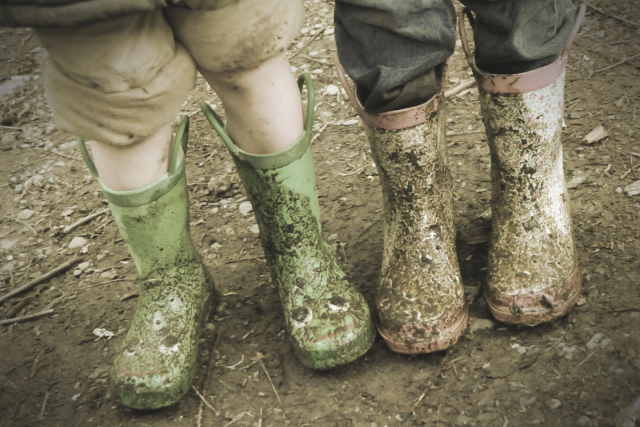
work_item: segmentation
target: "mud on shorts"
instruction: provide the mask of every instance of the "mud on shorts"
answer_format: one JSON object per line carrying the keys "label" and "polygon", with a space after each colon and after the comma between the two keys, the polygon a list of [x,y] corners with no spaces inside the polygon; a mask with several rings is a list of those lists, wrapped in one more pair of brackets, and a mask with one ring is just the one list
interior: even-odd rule
{"label": "mud on shorts", "polygon": [[123,146],[137,142],[174,120],[188,94],[194,88],[197,68],[219,72],[249,70],[282,53],[298,33],[304,16],[303,0],[184,0],[177,5],[149,13],[125,16],[94,24],[73,28],[37,29],[37,33],[49,56],[43,67],[45,91],[58,128],[83,138]]}

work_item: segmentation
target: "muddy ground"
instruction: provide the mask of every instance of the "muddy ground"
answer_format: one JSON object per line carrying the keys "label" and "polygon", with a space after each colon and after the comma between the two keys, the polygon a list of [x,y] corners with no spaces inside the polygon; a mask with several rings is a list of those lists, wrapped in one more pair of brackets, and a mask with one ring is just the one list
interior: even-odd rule
{"label": "muddy ground", "polygon": [[[640,394],[640,196],[628,196],[623,189],[640,178],[640,117],[636,107],[639,96],[640,57],[593,74],[640,52],[640,28],[590,9],[571,54],[566,91],[565,166],[571,194],[576,243],[585,279],[579,306],[563,319],[534,328],[513,328],[493,321],[481,294],[490,232],[487,211],[490,197],[489,158],[475,88],[451,97],[446,106],[449,155],[454,178],[459,257],[471,309],[471,325],[458,344],[446,352],[412,358],[390,352],[379,338],[370,353],[351,365],[328,372],[314,373],[299,365],[288,343],[276,291],[270,281],[252,214],[243,214],[238,207],[246,199],[226,149],[197,110],[202,99],[220,105],[201,78],[184,107],[184,113],[194,113],[188,164],[192,233],[223,294],[221,307],[203,334],[199,375],[194,385],[218,413],[203,404],[193,391],[172,408],[151,413],[136,412],[120,406],[108,390],[107,369],[129,325],[137,302],[136,271],[110,214],[104,213],[66,233],[63,228],[107,206],[68,134],[56,130],[43,96],[41,62],[45,55],[32,31],[21,29],[0,29],[0,83],[3,90],[0,118],[0,295],[80,255],[85,262],[0,305],[0,319],[36,313],[52,305],[54,314],[10,326],[0,326],[0,426],[316,426],[474,425],[483,426],[614,426],[616,414]],[[336,246],[344,269],[372,304],[382,250],[381,196],[379,181],[362,128],[342,93],[334,94],[330,85],[339,85],[330,59],[335,51],[331,3],[308,1],[305,29],[288,51],[297,72],[308,71],[314,74],[318,99],[313,146],[325,232]],[[640,23],[640,7],[632,1],[599,2],[609,13]],[[471,77],[458,46],[448,89]],[[582,137],[601,124],[610,136],[588,146]],[[116,334],[112,340],[95,336],[96,327]],[[263,355],[264,369],[256,362]]]}

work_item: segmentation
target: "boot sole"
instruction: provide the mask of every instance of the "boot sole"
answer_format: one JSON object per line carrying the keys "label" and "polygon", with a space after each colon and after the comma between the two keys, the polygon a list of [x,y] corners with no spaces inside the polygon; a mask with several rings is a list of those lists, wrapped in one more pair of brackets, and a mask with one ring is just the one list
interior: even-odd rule
{"label": "boot sole", "polygon": [[528,295],[516,296],[505,295],[490,291],[490,286],[485,295],[491,312],[495,319],[502,322],[516,325],[533,326],[550,321],[565,315],[574,307],[579,298],[582,285],[582,278],[579,265],[576,263],[575,267],[563,283],[544,292],[536,292]]}
{"label": "boot sole", "polygon": [[[417,354],[426,354],[445,350],[456,344],[466,329],[469,317],[468,308],[463,296],[463,301],[460,311],[449,324],[441,325],[437,320],[428,324],[419,326],[420,330],[438,331],[431,334],[432,339],[416,340],[411,332],[403,334],[378,326],[378,330],[389,348],[396,353],[412,355]],[[417,330],[416,324],[407,324],[402,326],[401,330],[406,331]]]}

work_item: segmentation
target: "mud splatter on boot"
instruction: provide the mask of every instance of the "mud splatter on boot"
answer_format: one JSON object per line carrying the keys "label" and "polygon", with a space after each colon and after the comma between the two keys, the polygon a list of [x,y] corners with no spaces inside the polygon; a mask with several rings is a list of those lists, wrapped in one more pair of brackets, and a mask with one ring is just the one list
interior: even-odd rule
{"label": "mud splatter on boot", "polygon": [[581,276],[573,238],[569,199],[564,176],[561,137],[563,119],[565,70],[569,47],[580,25],[584,11],[584,6],[579,14],[568,46],[557,61],[540,69],[517,75],[496,75],[485,73],[478,69],[468,47],[464,30],[464,10],[460,17],[460,31],[464,49],[478,83],[483,119],[490,147],[491,159],[493,233],[488,258],[486,300],[495,319],[512,324],[536,325],[564,315],[576,304],[581,288]]}
{"label": "mud splatter on boot", "polygon": [[196,372],[199,335],[203,324],[211,313],[216,293],[212,278],[192,243],[189,228],[189,209],[184,160],[188,125],[185,118],[176,133],[168,174],[143,189],[131,191],[114,191],[106,187],[100,179],[83,143],[79,144],[82,154],[99,183],[111,207],[114,218],[136,264],[141,280],[138,305],[128,332],[110,370],[112,389],[124,405],[138,409],[156,409],[176,403],[189,389]]}
{"label": "mud splatter on boot", "polygon": [[353,105],[363,121],[381,181],[384,205],[384,244],[380,283],[376,295],[378,317],[377,328],[392,351],[408,354],[427,353],[443,350],[455,344],[466,328],[468,315],[456,252],[451,177],[447,165],[444,119],[440,110],[444,97],[442,91],[430,100],[420,106],[374,115],[366,113],[344,79],[341,66],[337,64],[338,72]]}
{"label": "mud splatter on boot", "polygon": [[298,80],[307,84],[309,95],[305,132],[293,146],[283,152],[267,155],[253,155],[240,150],[230,139],[224,130],[220,120],[206,104],[202,106],[206,116],[229,148],[253,208],[260,230],[261,241],[273,281],[276,285],[284,311],[287,331],[298,359],[306,366],[313,369],[326,369],[351,362],[368,351],[375,337],[375,331],[366,302],[361,294],[348,281],[339,264],[334,250],[322,235],[321,220],[310,144],[314,104],[312,83],[307,75]]}

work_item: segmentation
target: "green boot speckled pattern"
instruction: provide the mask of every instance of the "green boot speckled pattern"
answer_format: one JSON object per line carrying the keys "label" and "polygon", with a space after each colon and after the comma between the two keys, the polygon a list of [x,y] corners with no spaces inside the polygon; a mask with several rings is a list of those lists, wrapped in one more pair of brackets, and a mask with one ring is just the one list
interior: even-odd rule
{"label": "green boot speckled pattern", "polygon": [[366,302],[363,297],[347,280],[337,260],[335,252],[322,235],[320,214],[310,142],[313,119],[313,89],[309,76],[299,78],[300,87],[306,82],[310,94],[304,135],[292,147],[282,152],[269,155],[253,155],[240,150],[226,134],[220,120],[209,106],[202,104],[203,111],[231,152],[254,210],[259,227],[262,244],[273,281],[277,286],[284,311],[287,330],[297,357],[306,367],[314,369],[327,369],[353,361],[368,351],[375,337],[375,331]]}
{"label": "green boot speckled pattern", "polygon": [[189,228],[189,212],[184,159],[188,126],[186,118],[181,124],[176,134],[168,173],[157,181],[145,188],[133,191],[113,191],[106,187],[98,177],[95,168],[82,142],[80,146],[83,156],[102,188],[121,233],[136,264],[141,280],[139,302],[128,333],[110,371],[112,389],[124,405],[138,409],[156,409],[176,403],[189,389],[195,375],[198,340],[202,325],[210,314],[216,294],[212,278],[192,243]]}

